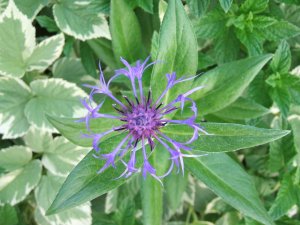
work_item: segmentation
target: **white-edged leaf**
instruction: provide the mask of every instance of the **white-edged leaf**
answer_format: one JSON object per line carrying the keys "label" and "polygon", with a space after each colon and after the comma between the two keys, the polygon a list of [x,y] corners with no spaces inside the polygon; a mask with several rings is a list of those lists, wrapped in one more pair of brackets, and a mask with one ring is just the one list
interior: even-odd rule
{"label": "white-edged leaf", "polygon": [[48,0],[14,0],[15,3],[19,10],[29,18],[29,19],[33,20],[34,18],[42,8],[43,6],[47,4]]}
{"label": "white-edged leaf", "polygon": [[15,170],[5,174],[0,175],[0,205],[5,205],[3,204],[8,203],[14,205],[20,202],[26,198],[26,197],[31,191],[38,183],[40,179],[41,175],[42,168],[41,164],[39,160],[34,160],[22,168]]}
{"label": "white-edged leaf", "polygon": [[[11,0],[4,12],[0,17],[0,74],[2,75],[22,78],[26,71],[38,70],[43,71],[61,54],[64,42],[64,36],[61,34],[46,39],[36,46],[35,29],[28,18],[20,12],[15,3]],[[27,1],[25,5],[30,4]],[[21,1],[18,1],[22,6]]]}
{"label": "white-edged leaf", "polygon": [[3,13],[8,5],[8,0],[1,0],[0,3],[0,15]]}
{"label": "white-edged leaf", "polygon": [[26,70],[26,65],[25,61],[31,54],[34,48],[35,44],[35,30],[31,23],[31,21],[18,10],[13,1],[10,1],[6,9],[0,18],[0,74],[8,76],[22,77]]}
{"label": "white-edged leaf", "polygon": [[108,25],[106,20],[104,16],[101,12],[103,3],[101,1],[95,0],[74,1],[72,0],[63,0],[56,3],[53,8],[53,14],[56,22],[59,28],[65,33],[83,41],[86,40],[100,37],[104,37],[110,39],[110,34]]}
{"label": "white-edged leaf", "polygon": [[25,114],[29,122],[36,127],[43,129],[50,132],[56,132],[56,129],[48,122],[46,118],[46,113],[53,116],[68,117],[78,117],[82,116],[82,106],[79,99],[87,95],[79,88],[74,84],[68,82],[61,79],[55,78],[45,80],[36,80],[30,83],[32,91],[36,96],[35,98],[31,99],[25,108]]}
{"label": "white-edged leaf", "polygon": [[32,152],[29,148],[24,146],[19,146],[16,145],[0,150],[0,167],[8,171],[11,171],[19,168],[25,165],[31,160],[32,156]]}
{"label": "white-edged leaf", "polygon": [[0,80],[0,131],[3,135],[3,139],[16,138],[21,136],[26,133],[29,128],[29,124],[25,116],[24,112],[24,108],[26,104],[32,96],[30,88],[25,84],[22,80],[13,78],[5,77],[1,77]]}
{"label": "white-edged leaf", "polygon": [[89,202],[60,213],[54,215],[48,216],[45,215],[46,210],[48,209],[55,197],[64,180],[64,179],[59,178],[52,175],[43,176],[41,181],[39,185],[35,191],[35,195],[38,205],[35,212],[35,216],[36,222],[40,225],[56,225],[60,224],[67,225],[88,225],[92,224],[91,207]]}
{"label": "white-edged leaf", "polygon": [[38,128],[31,127],[24,137],[24,139],[26,146],[30,147],[30,148],[33,152],[40,153],[44,152],[46,150],[44,149],[49,149],[52,141],[53,139],[51,133],[42,130],[36,129]]}
{"label": "white-edged leaf", "polygon": [[64,44],[64,36],[63,34],[60,34],[56,35],[46,39],[37,45],[29,59],[27,61],[27,70],[31,71],[34,70],[43,71],[49,66],[59,57],[62,52]]}
{"label": "white-edged leaf", "polygon": [[88,152],[90,149],[80,147],[73,144],[63,137],[56,137],[52,142],[50,146],[49,145],[50,148],[44,150],[45,154],[43,155],[42,162],[45,167],[52,173],[55,175],[60,176],[67,176],[71,170],[75,167],[75,165],[79,163]]}
{"label": "white-edged leaf", "polygon": [[219,0],[219,1],[221,5],[221,6],[225,12],[229,12],[228,11],[230,8],[233,0]]}

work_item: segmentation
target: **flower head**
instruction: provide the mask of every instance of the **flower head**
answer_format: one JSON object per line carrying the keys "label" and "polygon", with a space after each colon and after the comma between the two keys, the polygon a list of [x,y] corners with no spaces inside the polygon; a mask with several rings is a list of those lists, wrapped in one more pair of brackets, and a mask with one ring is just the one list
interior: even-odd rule
{"label": "flower head", "polygon": [[[166,74],[167,84],[165,89],[156,100],[152,99],[152,94],[150,89],[146,95],[143,89],[142,78],[144,71],[156,62],[148,64],[149,57],[143,62],[137,61],[135,66],[131,66],[127,61],[121,58],[121,60],[126,67],[115,71],[115,75],[111,77],[107,84],[100,66],[100,82],[99,86],[94,86],[84,85],[92,89],[91,90],[89,101],[83,99],[82,103],[87,110],[87,116],[78,122],[85,122],[89,134],[85,134],[84,137],[93,138],[93,148],[100,154],[95,156],[101,160],[105,160],[105,164],[98,172],[100,173],[110,166],[115,167],[115,161],[118,157],[126,168],[120,177],[128,177],[137,172],[141,172],[145,178],[149,174],[158,180],[170,174],[175,165],[179,171],[184,172],[184,168],[183,157],[196,157],[200,155],[187,154],[187,152],[193,150],[188,145],[197,140],[200,132],[207,134],[201,126],[195,122],[198,113],[196,103],[188,96],[194,92],[199,90],[203,87],[197,87],[179,95],[171,102],[163,106],[162,100],[169,90],[178,83],[187,81],[195,78],[195,76],[186,78],[187,77],[176,78],[176,73]],[[148,159],[150,155],[145,148],[149,145],[151,152],[155,150],[156,143],[162,144],[168,152],[170,156],[170,166],[167,172],[162,175],[158,175],[156,170],[150,163]],[[133,100],[123,95],[123,100],[119,100],[113,95],[109,88],[114,79],[122,75],[128,78],[132,87],[134,97]],[[161,128],[169,124],[179,124],[187,126],[193,129],[193,134],[187,142],[180,142],[169,137],[161,131]],[[101,150],[98,146],[103,137],[114,132],[122,132],[126,133],[126,137],[119,143],[117,147],[107,154],[101,154]],[[101,133],[93,133],[89,127],[90,120],[95,118],[114,119],[122,121],[122,125],[110,129]],[[113,107],[116,111],[118,116],[100,113],[103,102],[92,108],[93,95],[100,94],[105,95],[114,101]],[[172,113],[178,109],[184,110],[185,103],[189,103],[192,116],[186,119],[181,120],[169,119],[167,115]],[[137,156],[139,153],[144,162],[140,169],[137,165]],[[124,157],[127,153],[131,154],[127,162]],[[138,88],[136,86],[137,82]]]}

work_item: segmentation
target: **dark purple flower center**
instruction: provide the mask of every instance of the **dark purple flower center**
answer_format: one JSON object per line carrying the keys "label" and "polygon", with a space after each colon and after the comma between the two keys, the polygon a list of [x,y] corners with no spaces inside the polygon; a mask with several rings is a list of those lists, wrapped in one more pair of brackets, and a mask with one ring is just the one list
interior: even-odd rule
{"label": "dark purple flower center", "polygon": [[141,103],[137,99],[136,104],[131,101],[125,96],[124,97],[128,103],[127,109],[121,109],[115,108],[122,116],[121,120],[125,122],[125,124],[121,126],[122,127],[116,130],[128,130],[134,138],[136,140],[140,140],[143,138],[148,139],[154,136],[157,131],[166,124],[162,120],[162,115],[159,108],[155,106],[151,106],[151,101],[150,97],[151,93],[149,92],[148,98],[147,102],[142,101],[146,103]]}

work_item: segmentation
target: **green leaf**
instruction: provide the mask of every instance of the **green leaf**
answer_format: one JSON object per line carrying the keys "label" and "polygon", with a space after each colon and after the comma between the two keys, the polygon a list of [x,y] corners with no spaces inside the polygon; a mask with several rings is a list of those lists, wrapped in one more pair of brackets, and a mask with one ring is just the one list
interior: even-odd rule
{"label": "green leaf", "polygon": [[27,104],[25,108],[25,114],[29,122],[36,127],[50,132],[54,132],[56,131],[52,125],[48,122],[46,118],[46,114],[54,116],[59,116],[72,117],[80,114],[80,110],[82,110],[82,106],[79,99],[87,95],[79,88],[74,84],[68,82],[61,79],[55,78],[45,80],[36,80],[30,83],[30,86],[36,98],[32,98]]}
{"label": "green leaf", "polygon": [[197,158],[185,158],[185,165],[192,174],[203,182],[213,191],[222,198],[229,204],[247,216],[248,216],[267,225],[274,225],[273,221],[267,213],[260,200],[251,177],[232,159],[225,154],[219,153],[221,154],[213,154]]}
{"label": "green leaf", "polygon": [[88,73],[89,74],[93,76],[93,77],[97,77],[98,72],[97,72],[96,68],[97,68],[96,58],[92,50],[86,42],[80,42],[80,52],[82,63],[85,69]]}
{"label": "green leaf", "polygon": [[280,111],[285,118],[288,116],[290,107],[291,99],[291,98],[288,87],[276,87],[272,89],[271,88],[270,93],[271,97],[278,107],[279,107]]}
{"label": "green leaf", "polygon": [[153,12],[153,0],[125,0],[132,8],[139,7],[146,11],[147,12],[152,14]]}
{"label": "green leaf", "polygon": [[240,52],[239,46],[240,44],[238,40],[234,34],[233,29],[228,29],[224,31],[222,35],[218,36],[215,40],[215,45],[214,49],[215,53],[215,57],[217,58],[218,62],[222,64],[222,63],[229,62],[236,60],[238,58],[239,50]]}
{"label": "green leaf", "polygon": [[158,49],[159,45],[158,47],[159,43],[159,35],[157,31],[154,31],[153,34],[151,42],[151,57],[154,61],[157,57]]}
{"label": "green leaf", "polygon": [[180,207],[180,203],[182,202],[183,195],[186,189],[188,180],[188,176],[185,174],[186,175],[175,173],[177,172],[173,172],[165,178],[164,182],[165,192],[167,199],[168,204],[167,207],[175,211]]}
{"label": "green leaf", "polygon": [[84,41],[90,39],[101,37],[110,38],[109,28],[106,20],[103,14],[101,13],[106,6],[106,2],[97,0],[76,1],[70,0],[62,0],[55,3],[53,9],[53,14],[56,22],[58,26],[63,32],[80,40]]}
{"label": "green leaf", "polygon": [[266,107],[271,107],[271,106],[273,102],[270,97],[268,91],[269,88],[267,83],[265,81],[265,74],[262,70],[254,79],[250,84],[246,91],[245,90],[246,95],[244,96],[246,96],[258,103]]}
{"label": "green leaf", "polygon": [[123,199],[114,217],[117,222],[118,225],[124,225],[122,224],[130,225],[134,225],[135,223],[135,205],[133,200],[128,197],[124,199]]}
{"label": "green leaf", "polygon": [[63,49],[64,43],[64,36],[63,34],[59,34],[57,35],[56,35],[46,39],[37,45],[32,53],[32,54],[28,59],[26,63],[28,64],[27,70],[31,71],[34,70],[43,71],[51,65],[61,54]]}
{"label": "green leaf", "polygon": [[25,199],[27,195],[31,192],[31,190],[35,188],[39,181],[41,176],[42,167],[39,160],[34,160],[22,168],[15,170],[5,174],[0,174],[0,205],[7,203],[14,205],[20,202]]}
{"label": "green leaf", "polygon": [[15,145],[1,150],[0,153],[0,167],[8,171],[11,171],[19,168],[25,165],[30,161],[32,157],[32,153],[30,149],[23,146],[19,146]]}
{"label": "green leaf", "polygon": [[112,69],[118,68],[117,67],[118,64],[115,59],[112,47],[112,43],[110,40],[103,38],[97,38],[99,39],[88,40],[87,42],[91,49],[93,50],[94,54],[96,54],[97,58],[104,62],[106,65]]}
{"label": "green leaf", "polygon": [[3,135],[4,139],[12,138],[16,138],[22,136],[27,132],[29,128],[29,124],[25,116],[24,112],[24,108],[27,102],[32,98],[32,94],[30,88],[22,80],[18,79],[1,77],[0,80],[0,120],[2,121],[0,125],[0,131]]}
{"label": "green leaf", "polygon": [[51,18],[47,16],[43,15],[39,16],[37,16],[36,19],[39,25],[44,28],[49,32],[58,32],[60,31],[55,22],[54,19]]}
{"label": "green leaf", "polygon": [[118,63],[121,56],[122,57],[131,63],[132,63],[141,57],[141,52],[143,52],[142,39],[140,26],[137,18],[132,8],[128,4],[125,0],[112,0],[111,3],[110,26],[112,37],[112,44],[115,57]]}
{"label": "green leaf", "polygon": [[210,0],[204,0],[200,1],[196,0],[187,0],[187,4],[191,12],[195,17],[199,17],[203,16],[206,12],[209,6],[210,2]]}
{"label": "green leaf", "polygon": [[276,197],[275,201],[269,211],[269,213],[274,220],[278,219],[287,213],[297,202],[297,196],[294,189],[294,186],[292,178],[288,175],[286,175],[282,181],[281,184],[279,191]]}
{"label": "green leaf", "polygon": [[18,218],[17,213],[14,207],[11,206],[7,204],[1,207],[0,208],[0,225],[16,225],[18,222]]}
{"label": "green leaf", "polygon": [[[294,155],[295,150],[294,147],[293,136],[292,131],[291,133],[282,138],[277,140],[270,143],[269,153],[268,168],[271,172],[275,172],[279,171],[284,167],[286,162],[289,161],[290,156]],[[285,129],[289,126],[287,126],[288,121],[285,118],[276,116],[273,120],[271,124],[272,128],[279,129]]]}
{"label": "green leaf", "polygon": [[[77,145],[85,147],[91,147],[92,145],[92,139],[88,138],[83,138],[82,135],[83,134],[87,133],[87,131],[85,123],[74,122],[78,120],[79,119],[73,118],[63,118],[48,116],[47,118],[50,123],[66,138],[71,142]],[[90,128],[93,133],[100,133],[110,129],[121,124],[122,123],[117,120],[116,120],[94,119],[90,121]]]}
{"label": "green leaf", "polygon": [[294,143],[296,150],[298,154],[298,162],[297,162],[299,167],[300,165],[300,139],[298,138],[300,133],[300,116],[294,115],[293,115],[289,117],[289,121],[292,127],[294,139]]}
{"label": "green leaf", "polygon": [[283,39],[287,39],[293,37],[294,37],[300,34],[300,28],[286,21],[279,21],[267,27],[269,28],[263,31],[263,36],[264,34],[265,38],[271,41],[279,41]]}
{"label": "green leaf", "polygon": [[[161,224],[163,223],[162,219],[163,213],[163,188],[161,184],[157,180],[152,177],[148,176],[142,181],[141,194],[142,201],[143,223],[144,225]],[[155,151],[154,150],[149,159],[150,164],[156,169],[157,174],[163,174],[166,170],[169,163],[169,156],[167,151],[165,151],[163,145],[157,145]]]}
{"label": "green leaf", "polygon": [[272,69],[274,72],[283,73],[288,73],[290,69],[291,65],[291,53],[289,43],[288,45],[287,41],[283,40],[278,47],[273,57],[270,65]]}
{"label": "green leaf", "polygon": [[35,210],[35,219],[39,225],[45,225],[68,224],[92,225],[91,207],[91,203],[86,203],[58,214],[50,216],[46,216],[45,213],[48,208],[51,204],[55,197],[64,180],[53,175],[48,175],[42,177],[41,181],[35,191],[35,197],[37,202],[37,206]]}
{"label": "green leaf", "polygon": [[236,29],[236,34],[238,38],[243,44],[247,49],[249,57],[250,56],[257,56],[262,54],[263,52],[263,43],[264,41],[260,34],[254,31],[250,31],[249,29],[240,30],[242,29]]}
{"label": "green leaf", "polygon": [[253,13],[260,13],[264,11],[268,6],[269,0],[246,0],[241,6],[241,10],[246,13],[250,12],[251,11]]}
{"label": "green leaf", "polygon": [[[199,151],[199,153],[204,152],[224,152],[233,151],[241,149],[253,147],[259,145],[265,144],[280,138],[288,134],[291,131],[285,130],[270,129],[258,128],[254,127],[245,125],[222,123],[201,123],[201,125],[205,131],[209,133],[208,135],[200,135],[197,140],[193,142],[190,146],[193,150],[194,153]],[[162,132],[166,134],[173,139],[179,141],[186,141],[191,138],[193,134],[193,130],[184,126],[178,125],[169,125],[162,129]]]}
{"label": "green leaf", "polygon": [[239,97],[235,102],[219,111],[214,113],[216,115],[222,118],[224,118],[234,120],[242,120],[260,117],[270,112],[269,111],[269,110],[261,105],[260,105],[253,101],[242,97]]}
{"label": "green leaf", "polygon": [[219,1],[221,5],[221,6],[226,13],[228,12],[231,6],[233,0],[219,0]]}
{"label": "green leaf", "polygon": [[[152,73],[151,85],[154,91],[154,99],[158,98],[166,86],[167,82],[165,74],[169,73],[176,72],[177,78],[181,77],[185,75],[188,76],[195,75],[197,68],[198,61],[197,46],[197,42],[190,22],[186,14],[183,6],[180,0],[169,1],[167,10],[163,20],[159,35],[159,45],[157,59],[164,62],[155,64]],[[183,89],[182,85],[172,88],[171,96],[169,96],[170,92],[166,94],[165,99],[167,103],[168,96],[169,97],[177,96],[178,92]]]}
{"label": "green leaf", "polygon": [[[123,163],[118,160],[115,162],[116,168],[110,167],[106,169],[103,173],[99,174],[97,172],[105,163],[105,161],[97,159],[93,156],[94,151],[90,151],[90,152],[73,170],[69,175],[58,193],[54,201],[46,213],[53,214],[74,207],[91,200],[97,197],[102,195],[126,182],[126,179],[115,179],[123,173],[125,169]],[[119,144],[120,140],[124,138],[124,135],[119,135],[108,139],[100,143],[100,147],[103,154],[110,152],[115,147]]]}
{"label": "green leaf", "polygon": [[197,20],[193,23],[194,28],[197,38],[206,39],[213,39],[222,36],[226,30],[226,16],[222,10],[216,9],[210,12],[202,18],[201,18]]}
{"label": "green leaf", "polygon": [[53,174],[59,176],[67,176],[79,161],[81,161],[84,156],[88,153],[88,149],[80,147],[77,146],[67,141],[65,138],[61,137],[56,137],[55,139],[51,140],[51,142],[48,149],[44,149],[44,153],[42,159],[42,163],[46,169],[47,169]]}
{"label": "green leaf", "polygon": [[192,95],[192,99],[197,99],[197,104],[201,114],[203,115],[221,110],[232,103],[240,96],[262,68],[270,59],[272,55],[265,55],[261,56],[253,57],[229,63],[224,64],[204,74],[198,79],[193,82],[193,87],[203,86],[203,89]]}

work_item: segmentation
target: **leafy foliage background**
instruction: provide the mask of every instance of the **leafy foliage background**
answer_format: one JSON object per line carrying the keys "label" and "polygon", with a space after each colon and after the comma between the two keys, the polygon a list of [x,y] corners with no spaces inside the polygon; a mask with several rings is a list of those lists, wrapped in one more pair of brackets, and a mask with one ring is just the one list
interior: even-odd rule
{"label": "leafy foliage background", "polygon": [[[300,2],[296,0],[129,0],[86,0],[82,1],[62,0],[0,0],[0,189],[0,225],[7,225],[92,225],[133,225],[142,224],[161,225],[211,225],[300,224]],[[79,137],[85,130],[84,124],[74,123],[75,119],[85,114],[79,100],[89,94],[82,83],[97,84],[98,75],[97,66],[99,59],[107,77],[113,75],[115,69],[122,67],[118,58],[122,57],[133,63],[139,59],[143,59],[150,54],[152,59],[164,60],[145,75],[145,85],[152,86],[155,95],[159,95],[165,84],[164,73],[176,71],[179,76],[199,74],[199,78],[169,94],[169,99],[194,86],[205,85],[204,90],[193,95],[199,108],[199,120],[212,136],[200,136],[199,141],[193,147],[195,151],[212,153],[205,158],[184,160],[187,168],[184,176],[175,173],[164,179],[164,187],[150,177],[144,180],[138,175],[128,180],[113,180],[121,170],[109,169],[101,175],[96,174],[102,163],[91,156],[91,140]],[[151,160],[161,172],[166,168],[163,152],[158,146]],[[112,121],[93,121],[91,130],[100,132],[114,125]],[[120,95],[127,92],[128,83],[121,79],[113,84],[113,91]],[[112,137],[101,143],[105,151],[109,151],[121,137]],[[187,131],[166,127],[165,131],[179,138],[189,135]],[[110,112],[110,104],[108,100],[103,110]]]}

